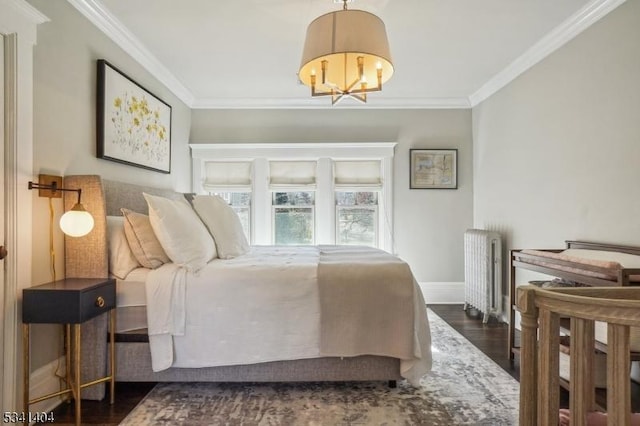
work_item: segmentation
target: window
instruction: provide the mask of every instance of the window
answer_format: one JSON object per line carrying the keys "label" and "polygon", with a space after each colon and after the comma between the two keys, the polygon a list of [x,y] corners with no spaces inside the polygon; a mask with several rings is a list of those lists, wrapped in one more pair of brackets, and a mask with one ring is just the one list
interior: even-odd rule
{"label": "window", "polygon": [[352,192],[338,191],[335,193],[336,199],[336,244],[343,245],[362,245],[376,247],[378,246],[378,192]]}
{"label": "window", "polygon": [[317,161],[269,161],[269,183],[272,194],[272,243],[278,245],[310,245],[315,243],[315,198]]}
{"label": "window", "polygon": [[301,191],[297,192],[273,192],[273,240],[275,245],[309,245],[314,244],[315,238],[315,193],[312,191]]}
{"label": "window", "polygon": [[216,193],[224,197],[239,215],[252,244],[259,245],[283,245],[342,244],[374,246],[393,253],[393,171],[395,143],[383,142],[365,143],[242,143],[190,144],[193,162],[192,173],[193,191],[199,193]]}
{"label": "window", "polygon": [[382,190],[381,160],[343,161],[337,159],[334,163],[334,179],[336,207],[336,244],[355,245],[363,245],[375,247],[379,246],[378,232],[380,217],[378,206],[379,191]]}

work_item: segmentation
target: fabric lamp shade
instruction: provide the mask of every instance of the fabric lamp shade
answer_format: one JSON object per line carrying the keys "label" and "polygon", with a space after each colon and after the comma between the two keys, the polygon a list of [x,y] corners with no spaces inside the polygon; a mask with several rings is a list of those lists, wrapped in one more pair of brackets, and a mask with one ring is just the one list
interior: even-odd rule
{"label": "fabric lamp shade", "polygon": [[390,51],[384,22],[377,16],[361,10],[340,10],[323,15],[317,18],[309,24],[306,37],[299,74],[300,79],[306,86],[313,86],[312,76],[319,76],[322,68],[322,61],[327,60],[326,80],[345,90],[352,82],[361,80],[359,73],[357,58],[363,57],[364,80],[372,84],[376,83],[378,70],[381,69],[382,83],[390,79],[393,73]]}

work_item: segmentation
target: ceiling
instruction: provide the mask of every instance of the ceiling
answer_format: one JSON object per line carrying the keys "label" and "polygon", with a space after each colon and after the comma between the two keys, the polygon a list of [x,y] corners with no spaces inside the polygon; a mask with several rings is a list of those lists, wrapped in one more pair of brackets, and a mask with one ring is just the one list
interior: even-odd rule
{"label": "ceiling", "polygon": [[[248,0],[242,1],[188,0],[67,0],[142,64],[189,106],[195,108],[321,108],[330,106],[330,99],[309,97],[309,87],[297,83],[297,75],[307,26],[315,17],[343,7],[332,0]],[[625,0],[353,0],[348,8],[366,10],[377,15],[385,22],[395,69],[394,75],[381,92],[370,95],[366,108],[462,108],[475,105],[610,11]],[[349,100],[341,103],[340,107],[364,107],[359,103]]]}

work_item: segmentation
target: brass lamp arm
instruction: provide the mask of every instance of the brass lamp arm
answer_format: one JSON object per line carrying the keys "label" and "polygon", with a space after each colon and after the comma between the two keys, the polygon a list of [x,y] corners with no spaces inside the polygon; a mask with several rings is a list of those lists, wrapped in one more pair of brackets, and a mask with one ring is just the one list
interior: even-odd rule
{"label": "brass lamp arm", "polygon": [[53,193],[58,192],[56,191],[77,192],[78,194],[78,198],[77,203],[80,204],[81,200],[81,195],[82,189],[76,189],[60,188],[54,180],[51,185],[35,183],[29,180],[28,185],[28,190],[37,189],[49,190]]}

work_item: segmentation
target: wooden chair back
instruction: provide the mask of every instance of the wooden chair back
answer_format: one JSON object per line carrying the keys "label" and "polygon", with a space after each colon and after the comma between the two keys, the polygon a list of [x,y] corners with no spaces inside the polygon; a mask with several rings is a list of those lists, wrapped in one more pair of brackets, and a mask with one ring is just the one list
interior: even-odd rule
{"label": "wooden chair back", "polygon": [[609,426],[630,424],[631,405],[630,392],[630,361],[629,326],[640,326],[640,287],[586,287],[543,289],[530,285],[517,287],[516,301],[517,307],[521,315],[520,390],[520,426],[554,426],[558,425],[559,399],[559,356],[560,318],[570,318],[570,407],[573,426],[586,426],[586,413],[595,410],[595,387],[593,381],[595,345],[594,322],[598,321],[607,322],[607,406]]}

